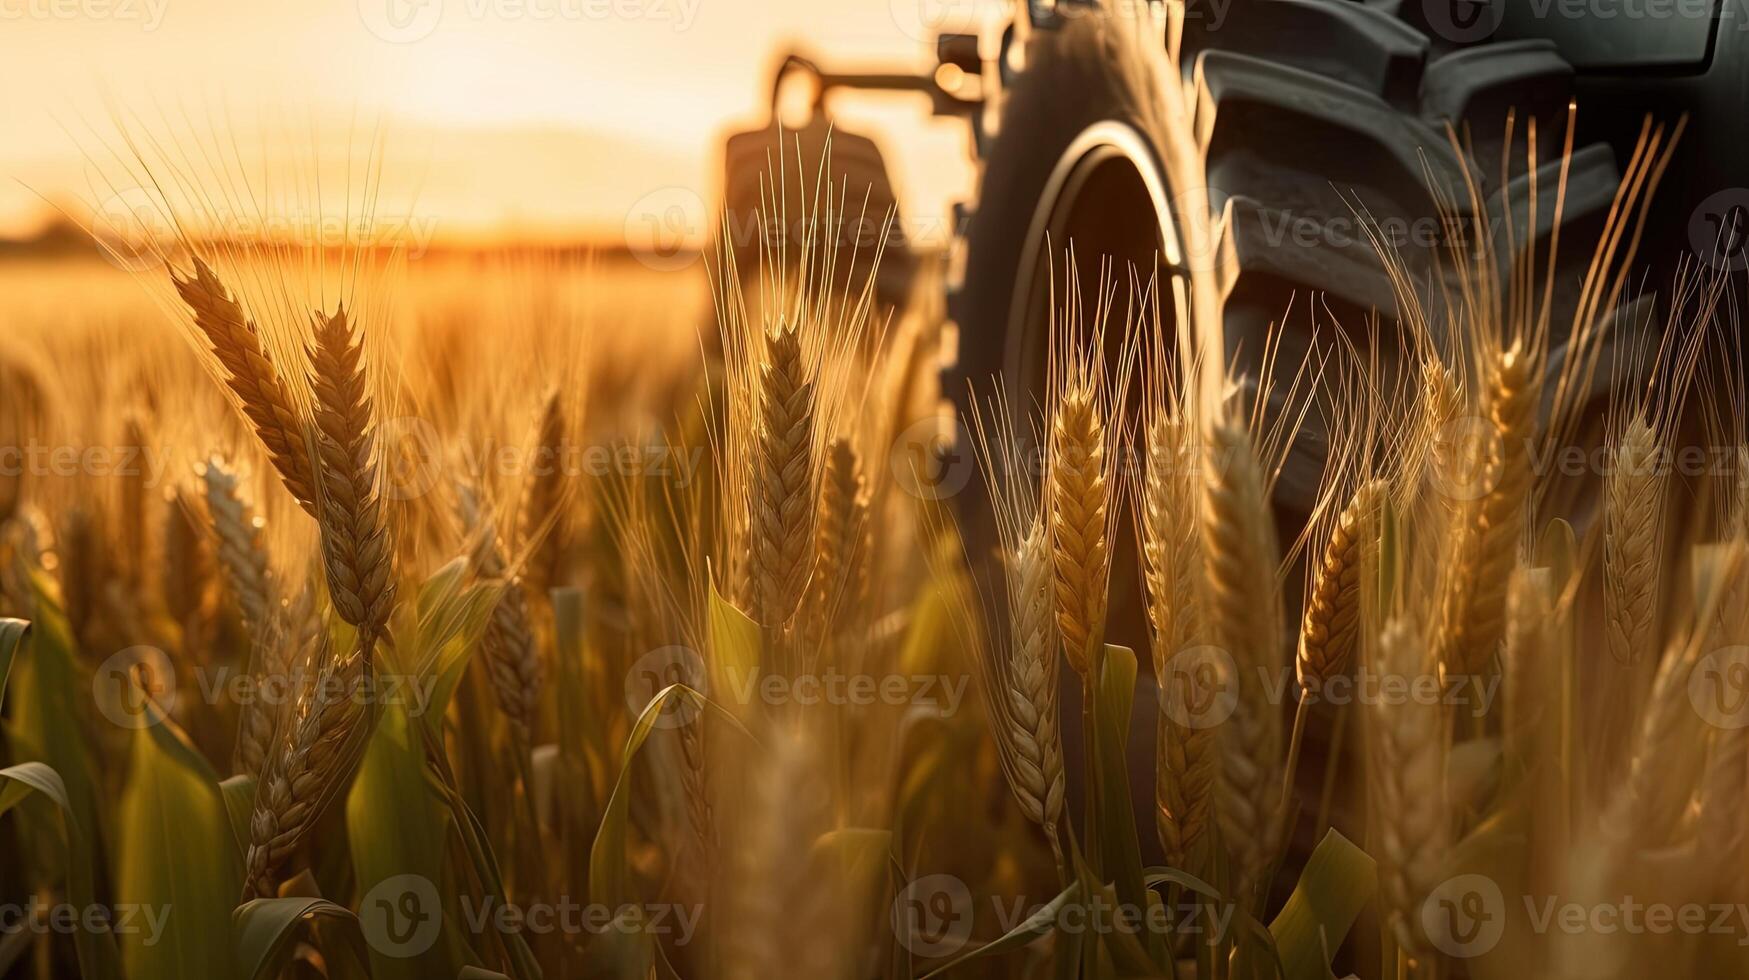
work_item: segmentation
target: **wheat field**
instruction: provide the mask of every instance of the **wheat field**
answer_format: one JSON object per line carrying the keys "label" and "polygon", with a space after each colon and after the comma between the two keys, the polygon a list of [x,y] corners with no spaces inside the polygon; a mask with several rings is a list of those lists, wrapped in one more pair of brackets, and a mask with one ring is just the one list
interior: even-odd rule
{"label": "wheat field", "polygon": [[[1098,295],[1082,295],[1072,250],[1057,263],[1047,390],[984,378],[964,419],[942,411],[940,310],[878,297],[865,256],[843,254],[825,233],[740,268],[731,249],[679,271],[534,251],[432,257],[183,238],[153,245],[147,263],[14,265],[0,305],[0,674],[6,697],[0,819],[0,975],[43,978],[1145,976],[1244,978],[1739,975],[1749,966],[1749,859],[1742,842],[1749,745],[1742,679],[1749,671],[1749,478],[1736,278],[1692,261],[1671,285],[1668,318],[1626,362],[1602,357],[1611,308],[1634,290],[1626,228],[1651,181],[1627,179],[1572,323],[1553,323],[1535,248],[1502,273],[1483,218],[1452,250],[1441,295],[1404,291],[1374,324],[1320,324],[1313,356],[1246,376],[1174,348],[1172,293],[1137,270],[1112,270]],[[1323,433],[1319,496],[1301,527],[1272,502],[1286,454],[1312,427]],[[1601,415],[1574,394],[1600,377],[1609,397]],[[1128,612],[1145,625],[1134,647],[1118,644]],[[845,218],[826,193],[819,225]]]}

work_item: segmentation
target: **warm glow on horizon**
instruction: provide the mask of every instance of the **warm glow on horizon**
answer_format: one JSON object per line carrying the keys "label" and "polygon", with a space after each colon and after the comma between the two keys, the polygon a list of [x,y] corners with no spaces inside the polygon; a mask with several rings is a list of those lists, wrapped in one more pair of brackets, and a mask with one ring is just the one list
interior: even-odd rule
{"label": "warm glow on horizon", "polygon": [[[0,105],[0,172],[11,178],[0,192],[0,235],[28,234],[61,209],[78,218],[116,193],[117,124],[177,143],[169,155],[200,153],[190,133],[235,146],[239,154],[302,160],[338,161],[338,173],[382,139],[384,200],[412,200],[412,219],[439,241],[616,240],[649,200],[681,193],[714,209],[725,133],[764,122],[772,64],[793,38],[807,37],[806,51],[833,67],[928,71],[932,57],[917,0],[316,0],[296,5],[240,4],[223,0],[0,0],[0,25],[10,42],[0,77],[9,92],[34,94]],[[844,97],[831,103],[838,125],[876,137],[885,152],[909,224],[939,228],[951,202],[969,194],[972,172],[964,123],[932,118],[922,97]]]}

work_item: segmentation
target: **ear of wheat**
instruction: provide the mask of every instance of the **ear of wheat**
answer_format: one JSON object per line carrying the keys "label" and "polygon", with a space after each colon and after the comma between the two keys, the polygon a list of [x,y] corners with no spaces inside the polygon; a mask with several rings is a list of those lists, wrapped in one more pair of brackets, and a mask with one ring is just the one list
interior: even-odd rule
{"label": "ear of wheat", "polygon": [[315,606],[314,591],[306,588],[294,603],[276,603],[258,635],[251,642],[253,675],[261,690],[274,693],[272,697],[257,697],[240,706],[237,740],[233,756],[234,771],[262,779],[266,766],[276,750],[276,740],[287,735],[286,721],[296,704],[287,695],[297,693],[300,684],[308,679],[307,670],[322,668],[322,639],[328,628]]}
{"label": "ear of wheat", "polygon": [[1109,526],[1111,488],[1108,476],[1104,406],[1092,382],[1073,384],[1061,393],[1051,424],[1048,470],[1049,515],[1055,574],[1057,621],[1069,664],[1086,677],[1103,649],[1110,564]]}
{"label": "ear of wheat", "polygon": [[1441,664],[1448,675],[1473,675],[1485,671],[1502,636],[1506,584],[1517,557],[1534,476],[1531,452],[1541,388],[1541,359],[1521,341],[1493,357],[1483,407],[1493,434],[1486,447],[1477,446],[1475,451],[1488,453],[1488,486],[1463,519],[1455,563],[1446,580],[1442,605]]}
{"label": "ear of wheat", "polygon": [[504,590],[492,612],[481,642],[495,699],[511,726],[513,739],[520,761],[525,764],[534,742],[540,691],[540,666],[538,652],[521,585],[510,578],[498,545],[497,535],[473,491],[463,487],[459,491],[462,526],[472,542],[473,559],[478,573],[485,578],[503,581]]}
{"label": "ear of wheat", "polygon": [[999,388],[988,430],[984,412],[973,413],[974,444],[987,487],[1001,549],[1006,620],[992,622],[983,639],[1000,638],[1000,642],[979,644],[982,685],[1006,780],[1025,817],[1043,830],[1061,876],[1067,869],[1060,838],[1066,782],[1060,724],[1057,650],[1060,641],[1055,622],[1055,571],[1048,524],[1041,506],[1039,480],[1019,461],[1020,448],[1004,391]]}
{"label": "ear of wheat", "polygon": [[204,334],[223,371],[225,384],[233,391],[292,497],[307,511],[317,517],[315,467],[306,438],[304,420],[286,383],[272,362],[256,327],[210,267],[196,256],[193,276],[183,277],[171,273],[175,288],[193,313],[196,327]]}
{"label": "ear of wheat", "polygon": [[815,387],[807,371],[800,332],[794,324],[780,322],[767,338],[765,361],[759,370],[758,427],[750,501],[750,578],[758,620],[772,629],[784,626],[795,612],[810,574],[814,540],[816,474],[814,449]]}
{"label": "ear of wheat", "polygon": [[205,463],[202,473],[208,514],[211,522],[218,561],[244,624],[253,639],[260,640],[267,628],[275,596],[267,554],[261,540],[262,525],[239,493],[237,477],[217,456]]}
{"label": "ear of wheat", "polygon": [[811,589],[811,645],[817,650],[827,644],[845,618],[859,614],[867,600],[867,560],[869,549],[869,493],[857,453],[848,437],[835,437],[827,448],[825,471],[821,484]]}
{"label": "ear of wheat", "polygon": [[[1156,831],[1169,866],[1198,872],[1206,866],[1206,845],[1212,835],[1221,761],[1217,729],[1203,725],[1182,723],[1166,714],[1162,719],[1156,734]],[[1167,698],[1178,696],[1185,703],[1211,695],[1213,690],[1162,695]],[[1192,683],[1193,677],[1187,674],[1179,679],[1180,684]],[[1220,683],[1231,683],[1231,678],[1223,678]]]}
{"label": "ear of wheat", "polygon": [[1660,448],[1657,434],[1642,413],[1636,413],[1630,420],[1612,454],[1612,465],[1604,480],[1604,522],[1606,619],[1609,651],[1619,664],[1635,664],[1654,652],[1662,517],[1664,506],[1665,482],[1658,456]]}
{"label": "ear of wheat", "polygon": [[[1113,306],[1114,289],[1109,266],[1102,267],[1099,288],[1090,310],[1085,307],[1074,255],[1071,249],[1065,271],[1065,296],[1060,308],[1052,294],[1048,374],[1044,503],[1055,568],[1056,615],[1067,661],[1084,678],[1098,679],[1103,661],[1114,535],[1121,510],[1122,474],[1119,465],[1131,430],[1126,414],[1130,381],[1141,347],[1135,319],[1121,320],[1122,338],[1115,360],[1108,360],[1108,328],[1118,323]],[[1091,711],[1093,684],[1084,684],[1085,710]]]}
{"label": "ear of wheat", "polygon": [[533,541],[524,566],[523,579],[529,595],[542,600],[554,586],[562,583],[569,530],[564,519],[565,487],[560,462],[566,436],[564,407],[558,388],[553,388],[543,399],[536,431],[536,448],[543,465],[532,477],[525,487],[518,524],[524,536],[540,535]]}
{"label": "ear of wheat", "polygon": [[1429,469],[1443,481],[1454,480],[1457,448],[1453,443],[1450,427],[1461,409],[1462,401],[1456,380],[1450,368],[1436,358],[1430,357],[1422,361],[1419,406],[1420,437],[1415,441],[1422,451],[1415,458],[1424,469]]}
{"label": "ear of wheat", "polygon": [[314,394],[320,488],[319,522],[322,533],[324,568],[335,613],[360,631],[360,646],[368,648],[386,627],[396,592],[390,531],[377,484],[376,420],[362,359],[362,344],[355,342],[344,307],[338,307],[332,316],[316,316],[310,385]]}
{"label": "ear of wheat", "polygon": [[1734,547],[1727,545],[1695,549],[1697,584],[1692,619],[1682,631],[1667,644],[1630,741],[1626,772],[1603,814],[1603,831],[1621,847],[1655,847],[1664,841],[1673,824],[1673,801],[1685,791],[1682,777],[1669,760],[1683,758],[1682,746],[1694,736],[1696,717],[1690,695],[1690,677],[1706,649],[1711,624],[1723,596],[1730,592],[1721,585],[1737,568]]}
{"label": "ear of wheat", "polygon": [[1063,813],[1065,774],[1059,726],[1056,639],[1051,622],[1051,564],[1047,537],[1043,521],[1036,518],[1009,558],[1008,599],[1011,633],[1006,666],[993,672],[1004,687],[996,696],[1005,701],[1008,711],[998,713],[1005,724],[1011,785],[1026,817],[1043,829],[1060,868],[1063,860],[1058,829]]}
{"label": "ear of wheat", "polygon": [[1570,870],[1568,863],[1577,825],[1576,812],[1583,796],[1579,789],[1585,779],[1574,756],[1574,735],[1582,721],[1573,717],[1574,618],[1569,591],[1571,573],[1551,567],[1521,567],[1515,570],[1509,585],[1502,667],[1504,677],[1503,778],[1524,800],[1529,816],[1525,835],[1531,843],[1526,864],[1528,889],[1560,889]]}
{"label": "ear of wheat", "polygon": [[1197,448],[1194,425],[1186,419],[1159,417],[1148,428],[1146,448],[1146,473],[1138,504],[1149,621],[1155,640],[1154,665],[1157,678],[1164,677],[1168,659],[1202,633],[1202,601],[1196,584],[1202,572]]}
{"label": "ear of wheat", "polygon": [[311,661],[321,667],[312,684],[304,691],[258,783],[245,858],[244,900],[275,896],[282,870],[307,842],[314,826],[346,789],[363,756],[372,728],[368,716],[372,707],[362,695],[374,682],[374,662],[367,647],[361,644],[342,657],[334,658],[324,629],[316,635]]}
{"label": "ear of wheat", "polygon": [[715,807],[711,795],[710,769],[703,729],[705,725],[702,719],[696,718],[681,726],[679,734],[682,762],[681,780],[686,797],[688,825],[701,849],[700,859],[708,872],[717,855],[718,838]]}
{"label": "ear of wheat", "polygon": [[1380,517],[1389,486],[1379,478],[1362,483],[1338,517],[1318,561],[1301,625],[1296,670],[1301,688],[1313,692],[1333,677],[1346,672],[1353,658],[1360,624],[1360,592],[1362,571],[1373,564],[1362,552],[1376,551]]}
{"label": "ear of wheat", "polygon": [[[1419,957],[1429,951],[1420,924],[1419,908],[1440,880],[1450,842],[1445,798],[1444,717],[1439,704],[1410,697],[1396,702],[1384,699],[1374,707],[1370,739],[1374,752],[1371,784],[1378,821],[1376,835],[1381,888],[1389,923],[1400,944]],[[1432,665],[1424,642],[1410,621],[1398,617],[1387,622],[1378,638],[1378,663],[1388,675],[1409,678],[1424,676]]]}
{"label": "ear of wheat", "polygon": [[1270,683],[1286,669],[1277,574],[1274,526],[1260,466],[1248,432],[1238,420],[1222,417],[1209,428],[1202,503],[1203,550],[1207,567],[1206,595],[1210,634],[1233,661],[1238,695],[1234,713],[1220,726],[1221,768],[1217,809],[1222,839],[1236,859],[1237,894],[1246,895],[1258,884],[1277,846],[1282,760],[1282,723],[1279,707],[1269,702]]}
{"label": "ear of wheat", "polygon": [[356,343],[343,306],[330,316],[316,315],[309,383],[314,396],[315,482],[324,574],[335,613],[357,631],[353,646],[344,655],[334,656],[326,629],[315,629],[315,649],[307,661],[319,671],[291,713],[264,766],[251,819],[251,840],[245,856],[245,899],[272,895],[281,870],[305,843],[312,827],[350,784],[374,727],[374,705],[361,695],[375,680],[374,646],[385,631],[394,601],[393,544],[376,481],[375,416],[360,344]]}
{"label": "ear of wheat", "polygon": [[1220,748],[1213,727],[1190,723],[1182,708],[1188,701],[1181,686],[1192,681],[1190,673],[1173,673],[1168,665],[1201,635],[1202,600],[1197,586],[1203,567],[1195,429],[1188,420],[1158,415],[1147,429],[1147,469],[1138,506],[1155,673],[1161,708],[1156,747],[1156,829],[1169,865],[1197,872],[1201,867],[1192,863],[1212,827]]}

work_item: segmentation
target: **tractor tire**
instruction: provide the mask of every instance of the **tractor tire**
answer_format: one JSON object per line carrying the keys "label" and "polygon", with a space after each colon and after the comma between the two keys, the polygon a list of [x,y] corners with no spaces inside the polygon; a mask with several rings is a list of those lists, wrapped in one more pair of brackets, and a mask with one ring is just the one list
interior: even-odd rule
{"label": "tractor tire", "polygon": [[[1216,303],[1227,370],[1256,379],[1268,334],[1278,331],[1279,364],[1292,365],[1311,347],[1314,308],[1320,333],[1338,325],[1364,351],[1368,316],[1394,323],[1398,295],[1356,212],[1389,231],[1418,295],[1436,291],[1434,255],[1447,241],[1440,203],[1467,217],[1473,180],[1498,229],[1512,208],[1520,242],[1548,242],[1557,222],[1553,201],[1574,74],[1546,41],[1435,45],[1424,28],[1398,16],[1398,8],[1424,17],[1430,4],[1387,0],[1250,0],[1231,4],[1222,23],[1205,3],[1059,2],[1048,22],[1032,26],[1007,86],[998,128],[988,144],[977,198],[963,227],[961,280],[950,285],[949,313],[958,326],[958,361],[944,372],[943,389],[963,415],[988,409],[995,375],[1003,378],[1009,409],[1025,421],[1045,402],[1049,280],[1064,281],[1064,247],[1074,247],[1083,296],[1095,296],[1101,256],[1115,260],[1121,316],[1126,263],[1191,286],[1191,303]],[[1584,273],[1620,182],[1614,152],[1606,143],[1574,146],[1560,226],[1553,324],[1570,323]],[[1326,446],[1314,420],[1296,441],[1274,491],[1278,530],[1285,544],[1298,533],[1317,496]],[[1157,858],[1150,787],[1157,711],[1151,669],[1141,668],[1130,745],[1138,825],[1149,858]],[[1147,653],[1132,549],[1114,561],[1109,639]],[[1189,216],[1178,212],[1188,178],[1206,185],[1214,238],[1203,269],[1173,236]],[[975,566],[994,553],[996,541],[987,499],[971,491],[960,495],[963,532]],[[1303,753],[1301,797],[1317,800],[1328,726],[1315,718]],[[1538,212],[1529,236],[1525,114],[1537,116]],[[1065,752],[1071,768],[1070,800],[1077,798],[1078,718],[1064,712]],[[1383,372],[1396,372],[1397,337],[1385,333],[1377,359]],[[1074,705],[1080,679],[1065,671],[1062,703]],[[1298,583],[1284,588],[1287,613],[1297,623]],[[1565,336],[1551,337],[1551,369],[1563,361]],[[1505,145],[1507,113],[1517,108],[1514,146]],[[1619,319],[1642,329],[1648,316]],[[1606,349],[1601,364],[1625,363]],[[1302,856],[1315,841],[1294,842]],[[1498,254],[1503,272],[1515,256]],[[1134,540],[1126,525],[1118,544]]]}

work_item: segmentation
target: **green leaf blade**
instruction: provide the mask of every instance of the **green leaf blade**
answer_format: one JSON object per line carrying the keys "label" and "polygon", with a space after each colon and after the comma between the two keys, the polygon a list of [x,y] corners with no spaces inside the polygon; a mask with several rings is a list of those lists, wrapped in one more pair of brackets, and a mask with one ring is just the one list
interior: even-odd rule
{"label": "green leaf blade", "polygon": [[133,734],[129,777],[120,802],[119,859],[115,877],[118,901],[142,908],[144,929],[119,933],[122,961],[131,980],[177,980],[190,976],[230,977],[234,959],[229,939],[231,914],[241,889],[241,866],[235,848],[207,846],[232,837],[231,818],[211,767],[167,718],[160,716]]}
{"label": "green leaf blade", "polygon": [[1331,959],[1346,937],[1363,908],[1370,902],[1378,886],[1376,861],[1334,829],[1329,831],[1311,856],[1292,895],[1270,926],[1287,980],[1329,980]]}

